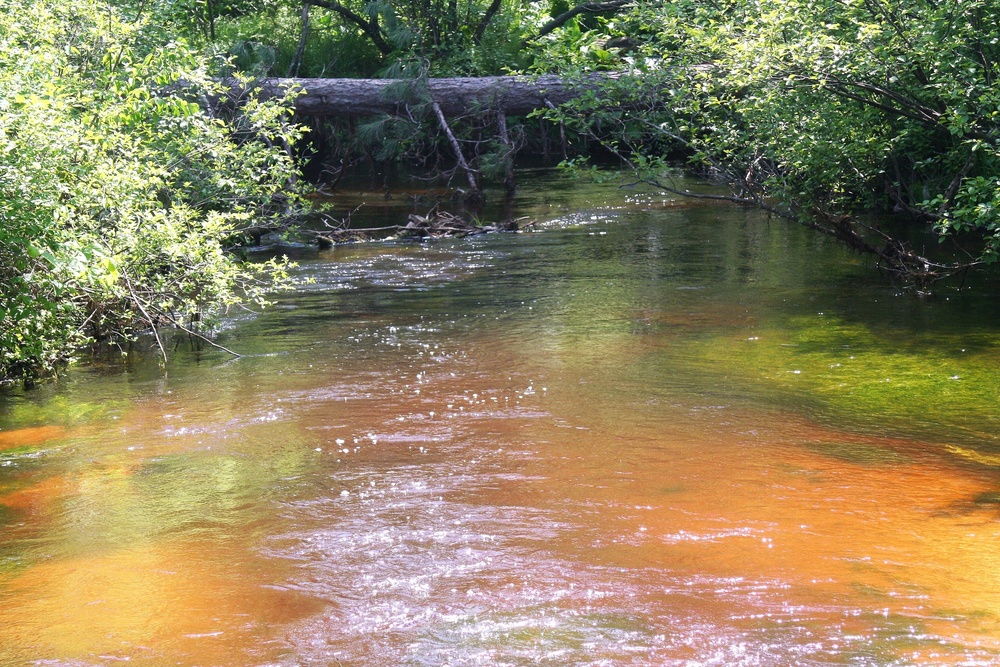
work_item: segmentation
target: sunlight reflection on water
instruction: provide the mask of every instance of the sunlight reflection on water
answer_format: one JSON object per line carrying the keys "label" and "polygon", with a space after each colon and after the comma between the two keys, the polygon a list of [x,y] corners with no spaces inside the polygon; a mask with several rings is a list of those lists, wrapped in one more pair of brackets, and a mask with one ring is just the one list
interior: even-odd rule
{"label": "sunlight reflection on water", "polygon": [[[434,244],[341,248],[304,262],[300,271],[316,282],[278,300],[278,308],[233,327],[230,342],[248,354],[229,364],[181,350],[169,373],[89,374],[82,369],[63,384],[16,404],[0,445],[0,664],[195,666],[591,665],[595,666],[1000,665],[1000,530],[990,449],[933,421],[958,418],[946,411],[915,420],[872,385],[796,384],[835,369],[845,339],[863,335],[850,317],[875,331],[898,315],[877,304],[882,288],[862,283],[828,247],[807,264],[787,247],[819,242],[747,213],[665,207],[654,215],[613,209],[566,214],[543,233]],[[922,344],[922,333],[889,329],[886,355],[865,358],[868,366],[905,361],[899,349]],[[980,363],[930,376],[974,378]],[[845,289],[854,289],[852,311],[837,306]],[[989,423],[969,423],[967,433],[988,432]],[[845,324],[829,324],[838,307]]]}

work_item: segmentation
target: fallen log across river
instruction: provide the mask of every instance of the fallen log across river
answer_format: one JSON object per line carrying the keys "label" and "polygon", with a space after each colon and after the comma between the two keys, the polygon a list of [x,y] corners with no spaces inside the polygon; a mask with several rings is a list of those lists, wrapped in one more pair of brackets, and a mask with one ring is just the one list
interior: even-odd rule
{"label": "fallen log across river", "polygon": [[[439,105],[444,115],[452,117],[482,109],[502,109],[506,115],[523,115],[548,106],[557,106],[577,97],[593,86],[589,81],[570,81],[555,75],[538,76],[513,76],[434,78],[426,80],[425,95]],[[303,92],[295,99],[294,108],[297,114],[309,116],[358,116],[405,112],[408,102],[400,99],[400,88],[406,86],[407,80],[379,79],[268,78],[261,82],[258,94],[263,98],[279,96],[293,88],[300,88]]]}
{"label": "fallen log across river", "polygon": [[[508,192],[514,191],[513,159],[517,150],[508,133],[506,117],[524,115],[539,109],[553,109],[595,88],[599,83],[618,74],[600,73],[577,81],[554,75],[437,78],[423,79],[369,79],[271,78],[260,80],[253,89],[260,99],[280,97],[291,91],[296,92],[293,107],[296,115],[316,117],[353,117],[386,114],[409,117],[429,115],[439,127],[446,138],[456,159],[456,169],[465,175],[468,185],[465,196],[467,202],[475,204],[483,201],[481,178],[478,167],[467,157],[448,119],[478,115],[495,123],[499,142],[504,148],[504,184]],[[565,130],[560,122],[560,133],[565,151]],[[240,97],[245,89],[235,87]]]}

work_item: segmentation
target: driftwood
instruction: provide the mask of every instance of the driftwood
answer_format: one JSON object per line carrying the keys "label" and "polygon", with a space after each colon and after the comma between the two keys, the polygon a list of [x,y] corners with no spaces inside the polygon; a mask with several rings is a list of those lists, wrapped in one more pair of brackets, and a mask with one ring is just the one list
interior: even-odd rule
{"label": "driftwood", "polygon": [[315,234],[315,240],[318,246],[322,249],[327,249],[331,248],[335,245],[340,244],[373,240],[376,234],[391,236],[393,232],[397,232],[401,227],[397,225],[376,228],[358,229],[347,229],[349,228],[330,230]]}
{"label": "driftwood", "polygon": [[375,228],[353,229],[345,227],[317,233],[315,239],[321,249],[330,248],[338,244],[372,240],[377,238],[390,239],[435,239],[449,237],[462,237],[500,231],[519,231],[535,225],[537,221],[524,218],[509,220],[490,225],[478,225],[448,212],[440,211],[436,206],[426,215],[410,214],[406,225],[394,225]]}
{"label": "driftwood", "polygon": [[[484,108],[503,108],[507,115],[524,115],[535,110],[562,104],[578,97],[593,86],[589,82],[569,81],[553,74],[535,77],[513,76],[447,78],[427,79],[427,91],[446,116],[452,117]],[[315,116],[356,116],[405,113],[405,103],[394,100],[387,93],[388,87],[399,84],[401,80],[383,79],[337,79],[269,78],[261,81],[258,95],[262,98],[280,96],[293,87],[303,91],[294,101],[295,112],[300,115]],[[594,84],[605,75],[593,79]]]}
{"label": "driftwood", "polygon": [[486,229],[447,212],[440,211],[435,207],[425,216],[414,214],[408,215],[408,222],[401,231],[401,236],[415,238],[439,238],[451,236],[461,237],[485,233]]}

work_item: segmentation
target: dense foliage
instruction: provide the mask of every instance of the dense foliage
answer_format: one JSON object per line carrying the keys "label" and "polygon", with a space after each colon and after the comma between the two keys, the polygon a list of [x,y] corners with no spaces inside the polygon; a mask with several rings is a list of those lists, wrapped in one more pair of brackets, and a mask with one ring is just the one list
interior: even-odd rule
{"label": "dense foliage", "polygon": [[[996,84],[1000,39],[1000,1],[984,0],[945,3],[923,0],[689,0],[651,4],[614,0],[532,2],[524,0],[36,0],[0,4],[0,383],[51,371],[84,341],[124,341],[141,329],[168,324],[197,332],[205,317],[239,303],[256,301],[288,280],[282,262],[248,266],[227,252],[248,228],[265,227],[294,214],[298,168],[294,146],[301,133],[288,117],[284,101],[261,102],[250,94],[234,100],[232,80],[265,76],[390,76],[409,80],[396,91],[415,91],[428,77],[528,71],[587,76],[587,93],[569,105],[510,126],[496,108],[445,123],[426,97],[409,101],[409,116],[317,123],[316,149],[341,175],[356,161],[408,156],[429,164],[458,159],[474,190],[481,175],[510,178],[511,155],[557,124],[562,153],[583,154],[599,145],[631,166],[640,180],[669,191],[677,157],[733,187],[731,195],[703,194],[756,205],[819,230],[874,256],[885,270],[917,286],[1000,257],[1000,88]],[[904,239],[913,230],[935,234],[952,254],[921,249]],[[910,225],[890,232],[860,213],[890,212]],[[615,73],[596,86],[594,72]]]}
{"label": "dense foliage", "polygon": [[[255,33],[243,46],[258,38],[276,53],[288,52],[296,34],[302,62],[290,55],[288,71],[337,74],[338,61],[320,52],[359,53],[353,45],[364,44],[382,72],[398,77],[415,62],[422,76],[471,75],[516,71],[574,74],[613,71],[622,75],[568,108],[547,110],[544,114],[584,152],[598,141],[635,167],[645,181],[670,189],[663,176],[672,160],[683,154],[702,170],[735,186],[731,199],[752,203],[841,239],[854,248],[877,257],[881,268],[909,282],[923,285],[971,266],[995,262],[1000,250],[998,132],[1000,101],[995,83],[1000,7],[996,0],[942,3],[919,0],[685,0],[648,4],[611,0],[578,3],[463,0],[399,0],[367,3],[356,0],[270,0],[274,17],[285,15],[285,41]],[[949,253],[918,251],[896,230],[891,233],[856,214],[873,211],[890,212],[949,243]],[[441,139],[415,141],[413,128],[403,131],[404,140],[382,141],[393,133],[378,132],[379,147],[367,149],[385,156],[403,145],[434,146]],[[224,24],[243,31],[263,14],[233,12]],[[309,34],[306,18],[312,6],[314,19],[326,27]],[[481,136],[482,125],[466,121],[468,136]],[[284,74],[279,65],[271,64],[269,73]]]}
{"label": "dense foliage", "polygon": [[[993,0],[942,3],[916,0],[728,0],[714,3],[688,2],[640,9],[616,24],[635,35],[633,52],[626,58],[632,72],[594,98],[579,101],[561,120],[575,121],[581,132],[595,134],[632,163],[645,179],[668,189],[663,157],[682,149],[704,170],[734,185],[733,199],[753,203],[842,239],[859,250],[876,255],[885,270],[922,284],[966,267],[996,261],[1000,245],[1000,89],[996,84],[996,65],[1000,52],[1000,4]],[[897,213],[933,230],[940,240],[961,241],[951,258],[927,259],[881,228],[862,223],[854,214],[874,210]],[[580,67],[591,68],[593,63],[578,57]]]}
{"label": "dense foliage", "polygon": [[35,0],[25,3],[0,0],[0,285],[0,381],[31,379],[52,369],[87,340],[124,341],[138,329],[168,323],[194,330],[204,326],[202,317],[242,302],[261,301],[264,293],[287,280],[281,261],[249,267],[225,252],[246,226],[261,224],[262,217],[280,215],[291,205],[287,186],[297,171],[287,147],[296,135],[281,104],[248,102],[224,119],[219,106],[226,93],[212,82],[208,63],[179,40],[163,44],[149,38],[142,20],[128,22],[110,6],[88,0]]}
{"label": "dense foliage", "polygon": [[128,14],[146,13],[169,34],[183,34],[192,42],[233,55],[242,69],[269,76],[336,77],[377,77],[401,61],[421,59],[431,67],[435,76],[496,74],[523,66],[523,39],[548,18],[549,4],[518,0],[160,0],[151,3],[143,0],[112,0]]}

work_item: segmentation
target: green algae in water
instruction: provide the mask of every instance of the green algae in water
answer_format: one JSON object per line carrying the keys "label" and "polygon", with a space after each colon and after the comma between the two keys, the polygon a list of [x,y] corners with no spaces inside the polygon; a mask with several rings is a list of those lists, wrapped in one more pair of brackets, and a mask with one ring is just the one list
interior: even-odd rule
{"label": "green algae in water", "polygon": [[991,505],[1000,506],[1000,491],[990,491],[981,493],[975,496],[974,503],[978,505]]}
{"label": "green algae in water", "polygon": [[865,443],[839,442],[808,442],[803,445],[808,449],[829,457],[845,462],[869,467],[882,466],[904,465],[911,462],[910,458],[893,450]]}
{"label": "green algae in water", "polygon": [[1,503],[0,504],[0,526],[5,526],[14,523],[17,519],[17,515],[16,510]]}
{"label": "green algae in water", "polygon": [[33,445],[23,445],[6,449],[0,453],[0,462],[7,461],[12,461],[25,458],[25,457],[35,453],[39,450],[39,446]]}
{"label": "green algae in water", "polygon": [[767,327],[754,329],[753,335],[734,340],[731,333],[703,340],[692,351],[707,367],[724,368],[727,375],[756,390],[759,396],[778,402],[801,406],[835,421],[873,427],[903,435],[945,431],[978,452],[999,448],[996,406],[1000,393],[1000,338],[990,346],[983,340],[975,352],[964,346],[965,337],[939,334],[924,341],[890,339],[868,327],[826,315],[790,318]]}
{"label": "green algae in water", "polygon": [[[124,409],[127,404],[122,400],[94,402],[79,400],[75,397],[59,395],[44,400],[17,402],[6,409],[0,409],[0,429],[14,429],[40,425],[56,425],[68,428],[108,418],[113,413]],[[0,404],[0,408],[6,407]]]}
{"label": "green algae in water", "polygon": [[[44,454],[48,451],[44,446],[36,445],[25,445],[5,450],[0,453],[0,494],[14,491],[30,481],[26,473],[42,470],[47,464],[47,458]],[[4,479],[8,474],[17,475],[17,481]]]}

